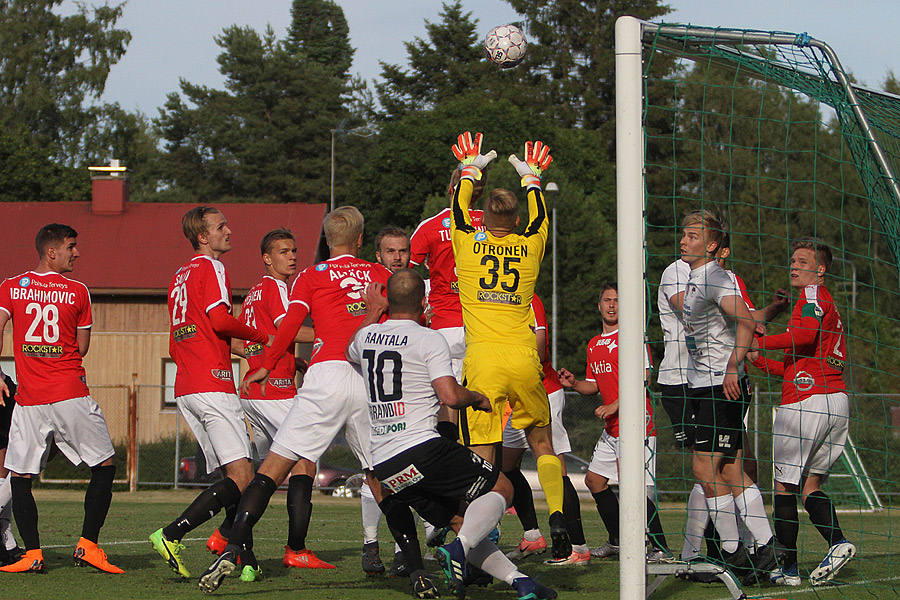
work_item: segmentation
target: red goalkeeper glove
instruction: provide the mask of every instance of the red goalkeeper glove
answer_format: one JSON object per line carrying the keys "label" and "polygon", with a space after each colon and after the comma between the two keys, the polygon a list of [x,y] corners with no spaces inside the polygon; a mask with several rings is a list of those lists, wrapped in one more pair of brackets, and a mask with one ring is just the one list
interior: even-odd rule
{"label": "red goalkeeper glove", "polygon": [[508,160],[515,168],[521,178],[521,183],[522,187],[536,186],[540,188],[540,178],[542,174],[549,166],[552,161],[552,157],[549,153],[549,147],[540,141],[525,141],[525,147],[524,160],[520,160],[515,154],[509,156]]}
{"label": "red goalkeeper glove", "polygon": [[492,160],[497,157],[496,151],[492,150],[486,154],[481,154],[482,137],[482,133],[475,133],[474,139],[469,131],[458,136],[457,144],[452,146],[452,150],[455,156],[460,163],[460,169],[462,172],[462,178],[469,178],[473,180],[480,180],[482,176],[482,172]]}

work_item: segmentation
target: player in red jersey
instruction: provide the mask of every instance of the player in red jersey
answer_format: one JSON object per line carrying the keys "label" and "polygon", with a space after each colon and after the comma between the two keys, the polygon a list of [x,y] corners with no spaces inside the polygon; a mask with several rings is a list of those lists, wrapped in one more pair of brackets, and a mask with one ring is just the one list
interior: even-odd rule
{"label": "player in red jersey", "polygon": [[[595,500],[599,514],[610,535],[609,541],[603,546],[592,551],[593,557],[602,558],[618,554],[619,512],[618,500],[608,483],[618,481],[619,436],[618,419],[619,392],[618,373],[618,296],[616,283],[609,282],[603,285],[598,305],[603,321],[602,332],[589,341],[587,355],[587,372],[585,380],[577,381],[571,372],[563,368],[559,370],[560,383],[565,387],[573,389],[583,395],[600,394],[602,403],[595,411],[597,417],[607,422],[600,440],[596,444],[585,482]],[[647,494],[648,537],[652,546],[647,555],[648,561],[659,561],[668,559],[670,554],[663,532],[656,505],[652,499],[655,494],[656,434],[649,394],[646,398],[646,422],[645,463]],[[649,377],[649,352],[645,356],[645,366]]]}
{"label": "player in red jersey", "polygon": [[[288,299],[287,281],[295,274],[297,252],[295,238],[288,229],[274,229],[261,238],[260,249],[266,273],[262,280],[251,289],[243,302],[241,320],[244,324],[258,329],[268,335],[274,335],[287,311]],[[274,368],[265,394],[257,383],[241,390],[241,405],[251,427],[257,456],[264,460],[279,425],[284,421],[296,394],[294,347],[292,343]],[[298,467],[293,470],[288,486],[287,506],[289,517],[288,545],[304,547],[307,532],[305,527],[315,470],[310,473]],[[265,346],[258,342],[236,340],[240,345],[238,354],[247,359],[249,367],[248,374],[262,367]],[[215,554],[221,554],[227,544],[233,513],[208,539],[207,548]],[[243,581],[254,581],[259,573],[253,566],[245,565],[242,574]],[[297,341],[312,341],[309,328],[302,328]]]}
{"label": "player in red jersey", "polygon": [[[268,455],[241,499],[229,543],[224,552],[202,576],[199,586],[208,592],[216,589],[224,576],[234,571],[239,552],[252,547],[252,528],[264,512],[277,486],[298,461],[315,464],[343,427],[348,443],[367,473],[367,480],[376,498],[381,501],[380,484],[369,476],[371,470],[370,429],[364,378],[344,357],[347,343],[365,318],[366,308],[363,293],[366,285],[373,282],[385,283],[391,274],[383,265],[359,259],[364,223],[363,217],[355,207],[343,206],[326,215],[323,226],[332,258],[303,271],[293,284],[288,311],[282,322],[271,348],[266,351],[263,367],[245,379],[244,387],[258,381],[265,388],[271,371],[294,338],[307,314],[312,317],[316,338],[310,365],[292,408],[276,435]],[[307,550],[286,547],[285,562],[325,563]]]}
{"label": "player in red jersey", "polygon": [[[410,241],[410,263],[414,265],[428,264],[430,287],[428,301],[433,313],[430,324],[431,328],[439,331],[446,339],[451,349],[451,357],[454,373],[459,381],[462,377],[462,362],[465,355],[465,337],[454,255],[450,235],[450,223],[451,209],[448,207],[419,224]],[[483,210],[468,209],[472,227],[482,231]],[[483,177],[474,184],[471,201],[472,205],[481,197],[487,179]],[[460,179],[461,171],[455,168],[450,181],[449,192],[451,199]],[[448,431],[438,423],[443,436],[448,437]]]}
{"label": "player in red jersey", "polygon": [[[37,269],[6,280],[0,286],[0,349],[4,330],[9,319],[13,321],[14,354],[19,381],[16,396],[17,407],[12,416],[5,466],[10,472],[14,516],[27,553],[18,561],[0,568],[4,572],[44,572],[44,565],[38,530],[38,511],[32,492],[32,481],[41,471],[53,440],[61,452],[74,464],[86,463],[93,473],[85,495],[85,512],[82,533],[74,554],[75,564],[87,564],[107,573],[123,573],[122,569],[110,564],[97,542],[111,502],[115,467],[113,460],[114,450],[102,411],[90,397],[81,360],[89,350],[92,321],[90,295],[85,285],[62,275],[72,271],[79,253],[76,247],[77,232],[67,225],[49,224],[39,230],[35,242],[40,259]],[[10,392],[5,383],[0,382],[0,402]]]}
{"label": "player in red jersey", "polygon": [[[565,406],[565,393],[557,372],[551,363],[549,337],[547,333],[548,323],[544,306],[540,298],[535,293],[531,304],[535,317],[535,332],[538,351],[544,373],[543,384],[547,392],[551,409],[551,432],[553,447],[562,465],[564,492],[563,512],[573,549],[568,557],[546,560],[545,564],[561,566],[587,564],[590,560],[590,554],[585,541],[581,523],[580,502],[576,491],[566,472],[564,455],[572,450],[563,421],[563,413]],[[508,558],[515,560],[534,554],[544,552],[547,544],[538,527],[533,498],[530,486],[520,469],[521,458],[527,448],[527,441],[523,431],[514,428],[508,419],[503,432],[502,470],[515,487],[514,508],[524,530],[523,538],[516,549],[506,554]]]}
{"label": "player in red jersey", "polygon": [[[224,216],[218,209],[201,206],[189,210],[183,217],[181,229],[197,254],[176,272],[169,289],[168,308],[170,323],[170,353],[177,367],[174,393],[178,408],[193,432],[205,456],[208,473],[220,467],[226,476],[202,492],[177,519],[149,536],[150,542],[171,568],[184,578],[191,576],[180,558],[183,537],[223,509],[238,503],[241,492],[253,477],[249,437],[233,379],[230,354],[231,337],[268,344],[268,335],[235,319],[232,315],[230,284],[225,268],[219,257],[231,249],[230,239],[231,231]],[[255,559],[248,553],[244,562],[256,568]]]}
{"label": "player in red jersey", "polygon": [[799,529],[797,496],[801,497],[811,521],[829,544],[829,551],[818,567],[810,573],[810,582],[815,585],[831,581],[835,575],[856,553],[856,547],[844,537],[832,501],[821,489],[832,466],[842,455],[849,428],[849,403],[844,380],[845,342],[843,324],[832,297],[825,284],[825,278],[832,261],[831,249],[820,240],[807,238],[793,242],[790,264],[791,287],[801,294],[792,312],[787,332],[758,338],[759,349],[785,351],[781,362],[759,356],[752,364],[783,378],[781,407],[777,410],[773,426],[774,470],[776,496],[774,510],[776,538],[790,550],[783,567],[772,573],[771,580],[777,584],[795,586],[801,583],[797,562],[797,540]]}

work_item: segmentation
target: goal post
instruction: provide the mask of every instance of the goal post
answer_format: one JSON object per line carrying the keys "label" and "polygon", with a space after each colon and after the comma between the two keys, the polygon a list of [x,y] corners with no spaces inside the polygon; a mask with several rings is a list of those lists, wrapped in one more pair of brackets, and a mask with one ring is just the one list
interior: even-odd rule
{"label": "goal post", "polygon": [[[766,305],[777,288],[789,288],[790,243],[800,237],[822,237],[832,248],[835,260],[825,279],[842,319],[846,341],[844,376],[850,399],[850,445],[835,473],[848,473],[858,485],[842,487],[841,527],[868,558],[845,570],[853,576],[836,589],[839,598],[882,589],[898,592],[891,535],[868,524],[883,504],[888,515],[900,480],[900,436],[890,423],[890,409],[898,406],[900,383],[900,187],[900,97],[853,84],[831,46],[806,34],[652,23],[622,16],[616,23],[616,90],[617,260],[619,295],[620,477],[620,599],[642,598],[659,583],[648,587],[645,557],[646,490],[643,474],[645,376],[641,350],[649,343],[659,364],[662,336],[654,301],[661,271],[677,257],[681,217],[690,210],[709,209],[724,217],[731,244],[730,268],[743,277],[758,309]],[[694,481],[683,450],[675,446],[668,418],[657,402],[654,418],[658,432],[657,491],[685,494]],[[759,487],[767,498],[772,491],[771,417],[752,422],[759,445]],[[828,549],[814,529],[799,538],[800,571],[803,581]],[[748,366],[751,381],[779,403],[782,381]],[[681,548],[683,530],[665,529],[674,554]],[[785,331],[785,315],[766,324],[769,334]],[[668,523],[684,515],[670,504]],[[809,524],[802,503],[798,504],[802,529]]]}

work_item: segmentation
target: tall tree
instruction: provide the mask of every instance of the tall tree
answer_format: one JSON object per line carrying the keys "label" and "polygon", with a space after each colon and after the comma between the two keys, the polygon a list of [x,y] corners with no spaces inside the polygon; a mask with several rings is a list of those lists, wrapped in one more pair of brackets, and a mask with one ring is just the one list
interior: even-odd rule
{"label": "tall tree", "polygon": [[165,141],[166,156],[163,161],[173,196],[183,199],[235,199],[277,202],[290,201],[324,202],[328,199],[331,130],[351,116],[344,103],[351,90],[346,73],[352,54],[341,9],[331,0],[294,0],[294,20],[287,40],[278,40],[270,26],[262,36],[249,27],[230,26],[216,40],[223,50],[218,59],[221,73],[226,77],[225,90],[216,90],[182,81],[180,86],[187,103],[177,93],[170,94],[159,118],[155,121]]}
{"label": "tall tree", "polygon": [[64,0],[8,0],[0,4],[0,124],[9,131],[24,126],[37,148],[51,149],[53,158],[71,166],[82,162],[93,150],[85,136],[86,129],[102,121],[104,114],[103,106],[88,106],[90,102],[96,103],[103,91],[110,69],[124,54],[131,37],[127,31],[114,28],[125,5],[95,7],[92,13],[81,3],[73,16],[61,16],[54,11]]}

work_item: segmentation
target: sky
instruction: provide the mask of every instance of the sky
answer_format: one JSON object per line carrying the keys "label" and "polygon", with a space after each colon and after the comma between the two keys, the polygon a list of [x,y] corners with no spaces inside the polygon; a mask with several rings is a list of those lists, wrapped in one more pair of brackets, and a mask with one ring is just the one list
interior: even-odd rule
{"label": "sky", "polygon": [[[261,32],[270,24],[279,38],[284,38],[290,19],[290,0],[128,0],[118,26],[131,31],[133,38],[123,59],[111,69],[103,101],[118,101],[126,110],[139,110],[155,118],[168,93],[179,91],[179,78],[221,89],[223,81],[215,58],[221,51],[214,39],[228,25],[248,25]],[[718,0],[669,0],[667,4],[675,10],[665,21],[708,26],[724,26],[807,33],[832,45],[846,69],[868,86],[878,88],[891,68],[900,76],[900,37],[895,33],[900,4],[892,0],[858,0],[852,3],[834,0]],[[348,21],[352,45],[356,48],[352,71],[370,81],[380,76],[379,61],[405,65],[407,56],[404,44],[418,37],[426,39],[425,20],[440,22],[441,0],[337,0]],[[481,36],[496,25],[521,19],[505,0],[463,0],[463,6],[477,21]],[[74,0],[64,0],[63,12],[74,10]],[[88,7],[97,0],[87,0]]]}

